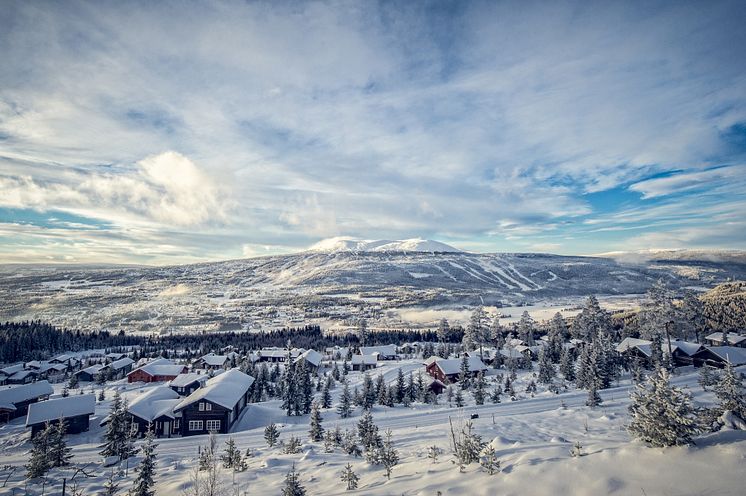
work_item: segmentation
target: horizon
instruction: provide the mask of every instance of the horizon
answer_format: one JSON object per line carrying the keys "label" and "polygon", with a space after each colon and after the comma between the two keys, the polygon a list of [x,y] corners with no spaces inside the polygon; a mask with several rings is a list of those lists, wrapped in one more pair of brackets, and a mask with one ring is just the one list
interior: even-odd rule
{"label": "horizon", "polygon": [[194,3],[189,10],[172,3],[101,4],[10,1],[0,13],[0,47],[5,57],[0,79],[0,264],[175,265],[297,253],[324,239],[344,236],[360,239],[430,239],[475,253],[544,253],[581,256],[673,249],[744,251],[746,245],[746,57],[745,4],[733,1],[588,5],[578,2],[543,4],[468,2],[411,4],[250,3],[226,2]]}

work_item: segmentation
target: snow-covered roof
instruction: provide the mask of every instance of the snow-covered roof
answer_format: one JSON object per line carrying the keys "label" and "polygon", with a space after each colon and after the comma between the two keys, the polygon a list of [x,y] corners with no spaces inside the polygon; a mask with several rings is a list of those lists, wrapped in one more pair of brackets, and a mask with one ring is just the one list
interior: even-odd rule
{"label": "snow-covered roof", "polygon": [[131,414],[146,421],[151,422],[162,416],[174,418],[174,410],[181,400],[180,395],[167,386],[163,385],[151,389],[145,393],[139,396],[128,405],[127,411]]}
{"label": "snow-covered roof", "polygon": [[198,389],[178,404],[174,410],[178,411],[192,404],[201,400],[206,400],[232,410],[243,394],[245,394],[254,382],[254,378],[244,373],[237,369],[232,369],[208,380],[202,388]]}
{"label": "snow-covered roof", "polygon": [[[629,349],[636,348],[646,356],[650,358],[651,354],[652,341],[627,337],[616,348],[616,350],[621,353],[628,351]],[[686,355],[690,356],[697,352],[704,347],[700,344],[676,340],[671,340],[671,352],[675,352],[678,351]],[[661,350],[665,353],[669,352],[668,342],[665,340],[661,342]]]}
{"label": "snow-covered roof", "polygon": [[[677,350],[689,356],[694,354],[704,348],[704,346],[700,344],[677,340],[672,340],[671,342],[672,350],[675,351]],[[667,349],[667,344],[664,340],[663,346],[665,351]]]}
{"label": "snow-covered roof", "polygon": [[115,360],[117,360],[124,357],[125,355],[124,353],[120,353],[112,352],[106,354],[106,357]]}
{"label": "snow-covered roof", "polygon": [[[176,364],[170,360],[164,358],[160,358],[150,362],[135,370],[140,370],[152,376],[176,376],[183,372],[185,366],[178,364]],[[129,373],[134,373],[135,371]]]}
{"label": "snow-covered roof", "polygon": [[[265,348],[257,352],[257,355],[264,357],[268,357],[277,358],[286,357],[288,352],[287,349],[277,348]],[[290,351],[291,358],[294,358],[300,355],[304,350],[295,348]]]}
{"label": "snow-covered roof", "polygon": [[705,348],[708,350],[734,366],[738,366],[746,364],[746,349],[732,346],[720,346],[718,347],[711,347]]}
{"label": "snow-covered roof", "polygon": [[80,370],[80,371],[76,372],[76,374],[85,373],[87,373],[91,375],[95,375],[99,373],[105,366],[102,364],[95,364],[90,366]]}
{"label": "snow-covered roof", "polygon": [[213,366],[224,366],[229,359],[229,357],[225,355],[216,355],[211,353],[202,357],[201,359],[206,365]]}
{"label": "snow-covered roof", "polygon": [[31,370],[21,370],[11,375],[8,379],[17,381],[18,380],[22,380],[31,375],[37,375],[38,373],[37,371]]}
{"label": "snow-covered roof", "polygon": [[620,353],[627,352],[629,349],[637,347],[641,345],[651,345],[652,341],[630,337],[625,337],[616,347],[616,351]]}
{"label": "snow-covered roof", "polygon": [[134,360],[128,357],[124,357],[124,358],[119,359],[112,362],[107,366],[114,370],[119,370],[128,366],[134,364]]}
{"label": "snow-covered roof", "polygon": [[24,365],[23,363],[20,363],[13,365],[0,369],[0,373],[4,374],[2,375],[10,376],[14,374],[19,371],[24,369]]}
{"label": "snow-covered roof", "polygon": [[353,355],[351,362],[354,365],[364,364],[367,365],[377,365],[377,357],[374,355]]}
{"label": "snow-covered roof", "polygon": [[205,374],[199,374],[192,372],[193,373],[180,374],[170,381],[169,385],[176,387],[184,387],[189,385],[197,381],[203,383],[207,381],[210,377]]}
{"label": "snow-covered roof", "polygon": [[[728,342],[731,344],[737,344],[742,342],[746,340],[746,336],[741,336],[737,334],[733,333],[728,333],[727,336]],[[711,341],[718,342],[723,342],[723,332],[714,332],[707,336],[706,335],[706,339]]]}
{"label": "snow-covered roof", "polygon": [[[456,359],[437,359],[435,363],[445,375],[459,374],[461,370],[462,358]],[[477,357],[467,357],[467,361],[469,368],[469,372],[477,372],[486,370],[489,368]]]}
{"label": "snow-covered roof", "polygon": [[53,389],[47,380],[43,380],[34,383],[23,385],[4,388],[0,389],[0,408],[15,410],[15,404],[35,398],[52,395]]}
{"label": "snow-covered roof", "polygon": [[309,363],[317,367],[320,365],[323,357],[320,353],[312,349],[310,349],[299,355],[295,360],[295,364],[302,359],[305,359]]}
{"label": "snow-covered roof", "polygon": [[397,353],[396,345],[392,344],[387,345],[371,346],[366,346],[360,347],[360,353],[363,355],[372,355],[376,353],[385,356],[395,356]]}
{"label": "snow-covered roof", "polygon": [[50,421],[82,415],[92,415],[95,410],[95,394],[86,394],[84,395],[74,395],[62,398],[48,400],[30,404],[28,410],[26,422],[27,427],[33,425]]}

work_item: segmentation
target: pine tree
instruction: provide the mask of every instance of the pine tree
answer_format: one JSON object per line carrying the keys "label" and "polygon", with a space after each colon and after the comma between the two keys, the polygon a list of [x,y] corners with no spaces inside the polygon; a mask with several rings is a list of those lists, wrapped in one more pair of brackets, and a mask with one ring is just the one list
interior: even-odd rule
{"label": "pine tree", "polygon": [[596,386],[596,382],[592,381],[588,389],[588,397],[586,401],[586,406],[594,408],[602,403],[602,399],[599,394]]}
{"label": "pine tree", "polygon": [[546,347],[542,347],[539,352],[539,369],[538,382],[545,384],[550,384],[556,373],[554,366],[551,360],[550,353],[546,349]]}
{"label": "pine tree", "polygon": [[394,466],[398,465],[399,459],[397,450],[393,446],[392,439],[392,433],[389,428],[386,432],[385,439],[382,446],[379,449],[378,459],[384,467],[386,477],[390,480],[391,473]]}
{"label": "pine tree", "polygon": [[534,320],[527,311],[524,311],[519,321],[517,329],[519,339],[523,340],[524,344],[528,346],[534,346],[534,336],[536,325]]}
{"label": "pine tree", "polygon": [[492,391],[490,398],[491,399],[492,403],[497,404],[501,402],[501,398],[502,390],[500,384],[496,384]]}
{"label": "pine tree", "polygon": [[223,454],[221,457],[221,459],[225,468],[239,468],[241,464],[242,460],[241,452],[237,448],[234,440],[231,436],[226,442],[226,446]]}
{"label": "pine tree", "polygon": [[406,388],[405,379],[403,373],[402,368],[399,368],[398,370],[396,383],[394,391],[394,397],[392,398],[395,403],[401,403],[404,401],[404,397],[407,391]]}
{"label": "pine tree", "polygon": [[306,496],[306,491],[300,481],[300,477],[299,473],[295,469],[295,465],[294,462],[291,469],[286,475],[285,482],[281,492],[282,496]]}
{"label": "pine tree", "polygon": [[458,408],[462,408],[464,405],[464,399],[460,388],[456,390],[455,399],[455,403]]}
{"label": "pine tree", "polygon": [[132,443],[132,424],[126,409],[126,403],[122,401],[118,391],[116,391],[113,400],[107,424],[107,429],[104,435],[104,445],[100,454],[107,457],[112,456],[116,456],[121,460],[125,459],[134,454],[134,447]]}
{"label": "pine tree", "polygon": [[296,454],[300,452],[302,448],[302,444],[300,439],[292,434],[284,445],[283,452],[285,454]]}
{"label": "pine tree", "polygon": [[351,415],[352,411],[351,398],[349,387],[346,381],[345,381],[340,399],[340,403],[337,408],[337,412],[341,418],[347,418]]}
{"label": "pine tree", "polygon": [[719,402],[719,407],[722,412],[731,411],[743,420],[746,420],[746,396],[744,396],[742,379],[735,371],[730,361],[728,361],[719,381],[715,387],[715,392]]}
{"label": "pine tree", "polygon": [[484,450],[482,458],[480,460],[480,465],[486,470],[489,475],[493,475],[501,470],[501,465],[500,461],[497,457],[495,449],[492,445],[488,445]]}
{"label": "pine tree", "polygon": [[362,407],[368,411],[374,405],[376,400],[377,394],[376,388],[374,387],[373,382],[369,375],[365,372],[363,379],[362,403]]}
{"label": "pine tree", "polygon": [[454,439],[454,453],[461,471],[468,464],[479,462],[480,458],[480,454],[486,443],[484,443],[479,435],[473,432],[473,426],[470,420],[466,422],[457,437],[453,431],[453,426],[451,426],[453,441]]}
{"label": "pine tree", "polygon": [[631,395],[632,402],[629,408],[632,419],[626,430],[634,437],[656,447],[662,447],[680,444],[690,444],[692,435],[696,432],[696,423],[693,417],[693,409],[690,397],[678,388],[671,386],[669,380],[669,372],[660,366],[646,383],[638,385]]}
{"label": "pine tree", "polygon": [[358,436],[365,452],[370,451],[380,446],[381,440],[377,425],[374,423],[372,415],[370,411],[366,411],[358,423]]}
{"label": "pine tree", "polygon": [[323,440],[324,433],[324,429],[322,425],[322,419],[320,409],[318,403],[314,402],[311,409],[310,424],[310,439],[315,442],[319,442]]}
{"label": "pine tree", "polygon": [[466,390],[469,386],[469,374],[470,372],[468,356],[464,353],[461,360],[459,376],[459,382],[462,390]]}
{"label": "pine tree", "polygon": [[44,429],[38,432],[32,439],[32,448],[30,452],[30,458],[26,466],[27,474],[27,478],[32,479],[44,476],[52,466],[48,457],[49,443],[53,428],[48,422]]}
{"label": "pine tree", "polygon": [[434,445],[428,447],[428,458],[432,460],[432,464],[436,462],[438,457],[441,453],[442,451],[438,446]]}
{"label": "pine tree", "polygon": [[711,366],[704,364],[700,369],[699,373],[699,377],[698,381],[704,391],[707,391],[707,387],[716,385],[718,383],[718,379]]}
{"label": "pine tree", "polygon": [[105,391],[106,390],[102,388],[99,392],[98,398],[97,398],[99,402],[103,402],[106,398]]}
{"label": "pine tree", "polygon": [[142,449],[142,459],[139,465],[139,470],[131,491],[131,496],[154,496],[155,492],[154,488],[155,482],[155,468],[156,464],[155,459],[156,458],[155,451],[154,437],[152,429],[148,429]]}
{"label": "pine tree", "polygon": [[305,415],[310,413],[313,400],[314,390],[311,374],[307,361],[303,360],[297,372],[296,378],[298,379],[297,389],[300,394],[300,398],[296,403],[294,410],[295,415]]}
{"label": "pine tree", "polygon": [[359,480],[359,476],[356,475],[352,469],[351,465],[352,464],[348,463],[345,468],[341,475],[341,479],[346,485],[346,490],[352,490],[357,489]]}
{"label": "pine tree", "polygon": [[275,423],[271,423],[265,427],[264,436],[265,440],[267,444],[270,448],[274,446],[277,442],[279,438],[279,431]]}
{"label": "pine tree", "polygon": [[331,408],[332,404],[332,399],[330,391],[331,386],[330,382],[331,376],[327,381],[326,381],[322,390],[321,399],[321,407],[326,409]]}
{"label": "pine tree", "polygon": [[115,477],[115,471],[112,469],[109,474],[105,483],[104,484],[104,496],[115,496],[119,490],[119,483]]}
{"label": "pine tree", "polygon": [[481,371],[476,378],[473,395],[476,405],[484,405],[485,390],[485,386],[486,386],[483,374]]}
{"label": "pine tree", "polygon": [[297,380],[295,376],[295,365],[293,362],[290,349],[287,350],[287,351],[282,381],[283,387],[282,401],[281,408],[285,411],[287,416],[295,415],[298,410],[298,393],[296,389],[297,385]]}
{"label": "pine tree", "polygon": [[575,361],[572,352],[568,349],[563,349],[561,353],[560,359],[560,363],[559,367],[562,374],[565,380],[571,382],[575,380]]}
{"label": "pine tree", "polygon": [[67,422],[61,418],[54,424],[50,426],[50,430],[48,436],[48,456],[49,462],[52,467],[59,467],[68,465],[71,458],[72,458],[71,449],[67,446],[65,438],[67,427]]}

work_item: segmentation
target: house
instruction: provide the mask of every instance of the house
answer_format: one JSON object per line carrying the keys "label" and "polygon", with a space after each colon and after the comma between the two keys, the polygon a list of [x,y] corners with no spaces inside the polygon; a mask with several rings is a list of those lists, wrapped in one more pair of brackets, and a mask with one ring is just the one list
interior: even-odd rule
{"label": "house", "polygon": [[110,363],[111,362],[119,360],[127,356],[125,353],[110,352],[105,355],[106,361]]}
{"label": "house", "polygon": [[353,355],[351,361],[352,371],[365,371],[376,368],[377,366],[378,357],[374,355]]}
{"label": "house", "polygon": [[19,363],[14,365],[8,366],[0,369],[0,376],[3,380],[3,382],[7,382],[7,379],[12,376],[16,373],[20,371],[24,370],[24,363]]}
{"label": "house", "polygon": [[88,430],[90,418],[95,412],[95,394],[87,394],[83,395],[76,395],[29,404],[25,427],[32,427],[32,439],[39,431],[44,429],[46,424],[57,424],[61,418],[66,422],[66,431],[70,434],[77,434]]}
{"label": "house", "polygon": [[128,357],[124,357],[109,363],[105,367],[107,376],[111,377],[112,380],[117,380],[121,379],[130,372],[131,372],[135,361]]}
{"label": "house", "polygon": [[397,345],[391,344],[387,345],[373,346],[366,346],[360,347],[360,355],[373,355],[377,357],[377,360],[395,360],[398,358],[396,346]]}
{"label": "house", "polygon": [[104,364],[95,364],[78,371],[73,374],[77,376],[79,381],[84,382],[91,382],[95,381],[98,375],[106,373]]}
{"label": "house", "polygon": [[718,347],[705,347],[692,356],[692,362],[697,367],[707,365],[722,368],[728,363],[734,366],[746,365],[746,349],[733,346],[722,346]]}
{"label": "house", "polygon": [[64,379],[65,374],[67,370],[67,366],[63,364],[54,364],[47,362],[41,362],[36,370],[38,374],[38,379],[47,379],[52,382],[59,382]]}
{"label": "house", "polygon": [[20,370],[5,379],[6,384],[28,384],[35,381],[38,378],[39,374],[36,370],[27,370],[23,369],[25,370]]}
{"label": "house", "polygon": [[325,347],[325,353],[326,357],[331,360],[343,360],[347,358],[350,350],[348,347],[341,347],[336,345],[332,347]]}
{"label": "house", "polygon": [[[426,365],[426,372],[431,376],[446,384],[458,382],[461,371],[462,358],[452,359],[447,359],[437,358]],[[477,357],[467,357],[468,369],[468,377],[475,377],[478,373],[487,371],[488,367]]]}
{"label": "house", "polygon": [[130,415],[134,425],[136,425],[138,434],[143,435],[147,432],[149,425],[156,437],[170,437],[181,433],[181,414],[174,413],[175,407],[184,399],[169,386],[162,385],[155,387],[133,400],[127,407],[127,411]]}
{"label": "house", "polygon": [[174,409],[174,413],[181,413],[182,417],[181,433],[185,436],[203,434],[211,432],[227,433],[247,405],[250,391],[254,378],[236,369],[231,369],[207,381],[204,387],[198,389],[180,402]]}
{"label": "house", "polygon": [[170,388],[181,396],[188,396],[196,390],[203,386],[210,376],[206,374],[199,374],[192,372],[193,373],[180,374],[169,383]]}
{"label": "house", "polygon": [[[283,348],[264,348],[256,353],[259,362],[281,363],[285,362],[288,354],[288,350]],[[291,359],[296,359],[304,350],[296,348],[290,350]]]}
{"label": "house", "polygon": [[[645,362],[649,362],[652,357],[652,341],[628,337],[616,346],[616,351],[628,357],[636,357]],[[693,362],[692,356],[704,348],[701,344],[677,340],[670,340],[670,351],[673,364],[677,366],[691,365]],[[661,344],[661,352],[665,354],[669,353],[669,342],[665,339]]]}
{"label": "house", "polygon": [[299,365],[305,362],[310,370],[314,371],[318,369],[321,364],[323,358],[321,354],[313,349],[309,349],[301,354],[294,360],[294,364]]}
{"label": "house", "polygon": [[164,358],[160,358],[147,363],[127,374],[128,383],[139,382],[159,382],[170,381],[176,378],[178,375],[186,372],[186,368],[184,365],[176,364],[170,360]]}
{"label": "house", "polygon": [[443,382],[438,379],[432,378],[426,386],[427,390],[431,391],[435,394],[438,395],[443,393],[447,387]]}
{"label": "house", "polygon": [[6,421],[26,415],[28,410],[28,406],[41,400],[45,400],[54,392],[52,387],[47,381],[43,380],[31,384],[13,387],[8,387],[0,389],[0,420]]}
{"label": "house", "polygon": [[195,368],[201,368],[207,370],[211,370],[226,369],[230,367],[231,360],[229,356],[225,355],[216,355],[213,353],[209,353],[198,360],[195,364]]}
{"label": "house", "polygon": [[[727,340],[727,346],[731,346],[735,347],[746,348],[746,336],[742,336],[738,334],[729,332],[726,336]],[[722,332],[715,332],[705,337],[706,342],[711,346],[724,346],[723,340],[724,340]]]}

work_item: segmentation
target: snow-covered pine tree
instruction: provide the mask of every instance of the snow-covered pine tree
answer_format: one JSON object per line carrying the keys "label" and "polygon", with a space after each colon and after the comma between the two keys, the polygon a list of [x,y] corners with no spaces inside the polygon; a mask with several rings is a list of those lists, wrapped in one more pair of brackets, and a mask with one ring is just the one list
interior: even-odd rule
{"label": "snow-covered pine tree", "polygon": [[588,396],[586,402],[586,406],[594,408],[602,403],[602,399],[599,394],[596,384],[596,381],[591,381],[588,390]]}
{"label": "snow-covered pine tree", "polygon": [[310,370],[307,361],[303,360],[298,368],[296,366],[296,388],[298,395],[294,405],[294,415],[305,415],[310,413],[314,394],[314,388]]}
{"label": "snow-covered pine tree", "polygon": [[566,381],[571,382],[575,381],[575,362],[573,354],[571,350],[567,349],[563,349],[561,353],[560,360],[560,366],[559,364],[560,372]]}
{"label": "snow-covered pine tree", "polygon": [[362,405],[361,405],[364,409],[369,410],[375,403],[377,395],[377,392],[372,380],[369,375],[365,372],[363,379],[363,389],[361,394],[362,398]]}
{"label": "snow-covered pine tree", "polygon": [[283,451],[284,454],[296,454],[300,452],[302,448],[302,444],[301,439],[291,434],[288,439],[287,443],[284,444]]}
{"label": "snow-covered pine tree", "polygon": [[348,463],[345,467],[341,475],[341,479],[346,485],[346,490],[350,491],[358,488],[359,478],[354,472],[350,463]]}
{"label": "snow-covered pine tree", "polygon": [[381,445],[381,439],[377,425],[374,422],[372,415],[370,411],[366,411],[361,418],[357,425],[358,431],[358,436],[365,452],[375,449]]}
{"label": "snow-covered pine tree", "polygon": [[483,373],[479,372],[474,384],[473,396],[475,400],[476,405],[483,405],[485,396],[485,388],[486,386]]}
{"label": "snow-covered pine tree", "polygon": [[461,389],[460,388],[456,390],[455,399],[454,397],[455,404],[458,408],[462,408],[464,405],[464,400]]}
{"label": "snow-covered pine tree", "polygon": [[109,474],[105,483],[104,484],[104,496],[115,496],[119,491],[119,487],[120,485],[115,476],[117,476],[113,468]]}
{"label": "snow-covered pine tree", "polygon": [[275,423],[271,423],[265,427],[264,438],[267,444],[270,448],[274,446],[277,442],[279,438],[279,430]]}
{"label": "snow-covered pine tree", "polygon": [[548,334],[548,341],[551,361],[555,363],[559,361],[563,348],[563,344],[569,335],[567,324],[561,313],[557,312],[550,321],[547,336]]}
{"label": "snow-covered pine tree", "polygon": [[519,339],[523,340],[524,344],[528,346],[532,346],[535,344],[534,340],[534,336],[536,328],[536,324],[534,320],[526,310],[522,314],[517,327],[518,335]]}
{"label": "snow-covered pine tree", "polygon": [[281,408],[285,411],[287,416],[293,415],[298,409],[298,400],[297,381],[295,377],[295,365],[293,362],[290,349],[288,349],[286,355],[282,380],[281,380],[283,387]]}
{"label": "snow-covered pine tree", "polygon": [[700,368],[698,381],[703,390],[707,392],[707,387],[716,385],[718,382],[718,377],[711,366],[705,364]]}
{"label": "snow-covered pine tree", "polygon": [[401,366],[398,370],[396,383],[395,384],[394,395],[392,399],[395,403],[402,403],[404,399],[406,392],[406,385],[404,376]]}
{"label": "snow-covered pine tree", "polygon": [[441,448],[435,445],[433,445],[428,447],[428,458],[432,460],[432,464],[436,462],[438,457],[442,452]]}
{"label": "snow-covered pine tree", "polygon": [[49,446],[49,442],[53,428],[48,422],[44,429],[38,432],[32,439],[32,448],[30,452],[30,457],[25,467],[27,471],[26,476],[29,480],[44,476],[51,468],[51,464],[48,456]]}
{"label": "snow-covered pine tree", "polygon": [[[715,387],[715,392],[719,402],[719,407],[722,412],[731,411],[742,420],[746,421],[746,397],[744,391],[743,383],[740,375],[736,373],[730,361],[728,361],[718,382]],[[706,364],[703,368],[707,367]]]}
{"label": "snow-covered pine tree", "polygon": [[470,370],[468,357],[466,353],[463,353],[461,359],[459,376],[458,378],[460,386],[462,390],[466,390],[470,386],[469,376]]}
{"label": "snow-covered pine tree", "polygon": [[448,320],[444,318],[442,318],[439,323],[437,331],[437,337],[440,344],[444,343],[448,340],[448,336],[450,332],[450,326]]}
{"label": "snow-covered pine tree", "polygon": [[631,395],[632,402],[629,408],[631,420],[627,428],[628,432],[635,438],[656,447],[663,447],[691,443],[691,437],[696,431],[696,423],[693,417],[693,409],[690,396],[678,388],[671,386],[669,373],[664,367],[658,367],[645,383],[638,385]]}
{"label": "snow-covered pine tree", "polygon": [[340,403],[337,408],[337,412],[341,418],[347,418],[351,415],[352,409],[352,402],[348,384],[346,380],[344,383],[342,392],[340,398]]}
{"label": "snow-covered pine tree", "polygon": [[294,462],[291,469],[286,475],[285,481],[282,490],[282,496],[306,496],[306,491],[300,481],[300,475],[295,469],[295,465]]}
{"label": "snow-covered pine tree", "polygon": [[309,435],[311,440],[315,442],[319,442],[323,440],[324,433],[324,429],[322,425],[322,420],[320,408],[318,403],[314,402],[312,405],[310,419],[310,426]]}
{"label": "snow-covered pine tree", "polygon": [[473,424],[467,420],[458,435],[454,433],[452,423],[451,426],[451,433],[454,445],[454,451],[459,467],[462,468],[466,465],[479,462],[481,452],[485,445],[480,436],[473,431]]}
{"label": "snow-covered pine tree", "polygon": [[241,455],[240,450],[237,449],[234,439],[231,437],[225,442],[226,446],[224,450],[223,455],[221,455],[221,459],[225,468],[233,468],[238,466],[241,462]]}
{"label": "snow-covered pine tree", "polygon": [[65,437],[67,429],[67,422],[61,418],[58,421],[50,426],[50,431],[48,435],[48,456],[49,462],[52,467],[59,467],[68,465],[71,458],[72,458],[71,449],[67,446]]}
{"label": "snow-covered pine tree", "polygon": [[591,348],[590,344],[585,344],[582,348],[578,362],[578,367],[576,381],[577,388],[587,389],[590,383],[591,377]]}
{"label": "snow-covered pine tree", "polygon": [[391,474],[393,467],[399,463],[399,458],[397,450],[394,448],[392,440],[392,432],[388,428],[385,434],[385,439],[382,446],[378,450],[378,459],[381,465],[383,465],[387,479],[390,479]]}
{"label": "snow-covered pine tree", "polygon": [[358,321],[358,337],[361,346],[365,346],[368,340],[368,333],[367,320],[363,318]]}
{"label": "snow-covered pine tree", "polygon": [[501,464],[499,459],[497,458],[496,451],[492,445],[488,444],[484,450],[482,456],[480,460],[480,465],[486,470],[489,475],[493,475],[501,470]]}
{"label": "snow-covered pine tree", "polygon": [[114,456],[120,456],[122,447],[124,440],[124,434],[125,412],[124,413],[121,397],[118,391],[115,391],[108,419],[106,430],[104,436],[104,445],[100,454],[105,457]]}
{"label": "snow-covered pine tree", "polygon": [[502,389],[499,383],[494,386],[494,387],[491,394],[490,399],[492,403],[497,404],[501,402],[501,399]]}
{"label": "snow-covered pine tree", "polygon": [[142,449],[142,459],[138,467],[137,475],[130,493],[131,496],[154,496],[156,458],[155,451],[154,437],[152,429],[148,429]]}
{"label": "snow-covered pine tree", "polygon": [[551,359],[550,353],[552,353],[546,349],[549,347],[542,347],[539,351],[539,368],[538,381],[543,384],[550,384],[556,374],[556,371]]}

